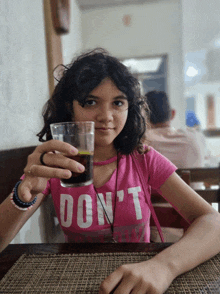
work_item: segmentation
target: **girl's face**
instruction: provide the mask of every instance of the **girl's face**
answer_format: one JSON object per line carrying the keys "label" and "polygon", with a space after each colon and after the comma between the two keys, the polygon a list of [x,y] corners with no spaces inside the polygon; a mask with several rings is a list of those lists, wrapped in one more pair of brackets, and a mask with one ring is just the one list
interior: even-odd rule
{"label": "girl's face", "polygon": [[91,91],[87,98],[84,106],[81,106],[78,101],[74,100],[73,102],[74,120],[77,121],[95,121],[95,146],[106,146],[113,145],[114,140],[123,129],[127,119],[128,111],[128,101],[126,95],[117,88],[113,81],[109,78],[105,78],[93,91]]}

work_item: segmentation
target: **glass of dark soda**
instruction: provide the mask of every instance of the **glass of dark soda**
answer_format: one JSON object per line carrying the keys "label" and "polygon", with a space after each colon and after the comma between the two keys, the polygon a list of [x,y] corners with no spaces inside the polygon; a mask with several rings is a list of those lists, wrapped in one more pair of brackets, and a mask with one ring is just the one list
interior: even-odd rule
{"label": "glass of dark soda", "polygon": [[64,187],[74,187],[85,186],[89,185],[93,183],[93,165],[94,143],[94,122],[90,121],[85,121],[81,122],[69,122],[55,123],[50,125],[50,127],[53,139],[58,140],[69,143],[79,150],[78,155],[71,157],[85,166],[85,172],[81,173],[72,172],[72,176],[68,179],[62,179],[60,184]]}

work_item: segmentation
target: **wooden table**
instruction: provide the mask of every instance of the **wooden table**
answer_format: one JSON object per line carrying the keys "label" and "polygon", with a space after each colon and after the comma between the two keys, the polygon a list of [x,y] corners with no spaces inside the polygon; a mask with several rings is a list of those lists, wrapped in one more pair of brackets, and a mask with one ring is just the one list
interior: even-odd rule
{"label": "wooden table", "polygon": [[[0,255],[0,293],[76,293],[98,293],[99,286],[104,279],[121,264],[139,262],[150,259],[157,253],[171,245],[170,243],[152,243],[148,244],[140,243],[115,243],[117,244],[103,243],[63,243],[59,244],[10,244]],[[220,293],[220,253],[210,260],[190,271],[176,278],[165,293],[168,294],[184,293],[191,294],[193,293],[212,294]]]}
{"label": "wooden table", "polygon": [[162,250],[172,244],[167,243],[165,244],[159,243],[151,243],[147,244],[141,243],[108,243],[104,244],[98,243],[55,243],[51,244],[10,244],[0,255],[0,281],[3,277],[14,264],[22,254],[60,254],[83,253],[120,252],[158,252]]}

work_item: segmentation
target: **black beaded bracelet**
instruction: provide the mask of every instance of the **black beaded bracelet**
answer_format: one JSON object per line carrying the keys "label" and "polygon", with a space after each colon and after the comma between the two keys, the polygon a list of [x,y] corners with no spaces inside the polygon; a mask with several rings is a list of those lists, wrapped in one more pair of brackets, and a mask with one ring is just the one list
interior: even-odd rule
{"label": "black beaded bracelet", "polygon": [[20,199],[18,195],[18,187],[19,185],[22,181],[21,180],[17,182],[15,186],[11,195],[11,201],[15,207],[21,210],[25,210],[29,209],[36,203],[37,197],[37,196],[32,200],[34,201],[28,202],[24,202],[21,200]]}

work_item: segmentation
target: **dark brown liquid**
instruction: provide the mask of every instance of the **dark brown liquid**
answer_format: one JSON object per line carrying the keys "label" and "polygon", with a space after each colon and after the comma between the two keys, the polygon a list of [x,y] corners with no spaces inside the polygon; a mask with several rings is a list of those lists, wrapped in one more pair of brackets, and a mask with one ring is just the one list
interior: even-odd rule
{"label": "dark brown liquid", "polygon": [[93,155],[88,155],[81,154],[83,155],[78,155],[73,157],[73,159],[79,162],[83,165],[85,166],[85,171],[82,173],[80,173],[72,172],[72,176],[68,179],[62,179],[62,182],[65,184],[71,185],[72,184],[78,184],[87,182],[93,179]]}

